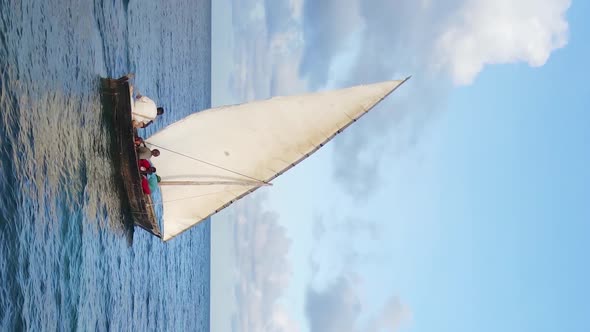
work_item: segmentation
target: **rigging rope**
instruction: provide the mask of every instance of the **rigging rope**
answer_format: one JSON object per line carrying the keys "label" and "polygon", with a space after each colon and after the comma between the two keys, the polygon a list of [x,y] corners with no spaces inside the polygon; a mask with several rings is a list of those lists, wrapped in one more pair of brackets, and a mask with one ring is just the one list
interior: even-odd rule
{"label": "rigging rope", "polygon": [[241,173],[214,164],[183,154],[166,148],[149,142],[145,141],[145,143],[158,148],[164,150],[168,151],[193,160],[199,162],[224,170],[228,172],[248,178],[257,182],[259,182],[265,185],[269,185],[269,183]]}

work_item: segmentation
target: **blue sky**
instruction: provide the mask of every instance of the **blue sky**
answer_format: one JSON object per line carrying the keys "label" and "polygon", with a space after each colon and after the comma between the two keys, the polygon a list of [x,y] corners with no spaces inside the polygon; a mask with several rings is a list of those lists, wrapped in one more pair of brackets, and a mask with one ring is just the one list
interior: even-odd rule
{"label": "blue sky", "polygon": [[[212,328],[227,331],[232,321],[236,330],[317,331],[494,331],[586,331],[590,329],[586,258],[590,225],[590,159],[587,146],[590,136],[590,90],[586,81],[590,51],[583,14],[590,12],[589,3],[562,1],[524,1],[514,6],[502,0],[496,6],[477,0],[445,2],[371,1],[372,8],[350,0],[345,5],[360,10],[346,12],[344,24],[338,16],[320,16],[325,11],[338,13],[333,1],[318,3],[295,1],[214,2],[213,24],[213,105],[402,77],[409,73],[415,76],[365,118],[306,161],[275,180],[273,186],[212,218]],[[250,249],[261,231],[273,239]],[[402,23],[392,24],[380,11],[392,13]],[[258,273],[278,282],[253,278]],[[318,39],[323,47],[312,48]]]}

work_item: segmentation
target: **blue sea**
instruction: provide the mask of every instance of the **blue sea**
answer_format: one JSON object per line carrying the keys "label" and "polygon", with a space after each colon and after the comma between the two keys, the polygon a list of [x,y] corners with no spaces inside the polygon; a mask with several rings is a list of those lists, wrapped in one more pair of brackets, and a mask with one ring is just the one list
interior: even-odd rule
{"label": "blue sea", "polygon": [[165,244],[141,229],[136,229],[132,247],[128,244],[114,178],[116,172],[110,159],[109,131],[102,119],[100,99],[100,77],[118,77],[130,72],[136,75],[134,82],[137,89],[166,109],[165,115],[141,135],[145,137],[188,114],[210,107],[211,65],[211,0],[128,1],[112,0],[0,0],[0,224],[0,330],[61,331],[65,330],[130,331],[204,331],[209,329],[210,255],[210,225],[205,222]]}

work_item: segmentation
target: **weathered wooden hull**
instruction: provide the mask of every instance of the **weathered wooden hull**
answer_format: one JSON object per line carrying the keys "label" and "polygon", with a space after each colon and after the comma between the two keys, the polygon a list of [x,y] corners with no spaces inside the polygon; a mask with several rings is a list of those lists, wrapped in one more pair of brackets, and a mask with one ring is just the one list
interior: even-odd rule
{"label": "weathered wooden hull", "polygon": [[119,171],[116,177],[122,189],[122,208],[124,212],[131,220],[133,224],[140,227],[155,236],[162,237],[157,221],[150,196],[143,193],[141,183],[141,177],[138,167],[138,160],[134,143],[134,136],[136,131],[131,122],[131,98],[128,80],[124,77],[119,79],[101,78],[101,97],[106,121],[111,129],[111,140],[113,160],[115,166]]}

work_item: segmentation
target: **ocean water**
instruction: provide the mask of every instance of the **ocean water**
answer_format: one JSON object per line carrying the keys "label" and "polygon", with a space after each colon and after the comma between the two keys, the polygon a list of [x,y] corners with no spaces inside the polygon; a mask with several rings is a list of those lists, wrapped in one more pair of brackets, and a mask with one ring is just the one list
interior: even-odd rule
{"label": "ocean water", "polygon": [[147,137],[156,130],[190,113],[210,106],[211,44],[211,0],[124,1],[114,0],[0,0],[0,330],[60,331],[65,330],[160,331],[204,331],[209,329],[210,227],[207,221],[165,244],[139,228],[135,230],[133,245],[128,246],[113,176],[116,172],[109,158],[109,132],[102,121],[99,89],[100,77],[118,77],[129,72],[135,73],[137,89],[166,108],[166,114],[141,135]]}

